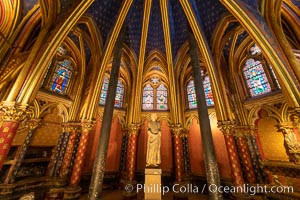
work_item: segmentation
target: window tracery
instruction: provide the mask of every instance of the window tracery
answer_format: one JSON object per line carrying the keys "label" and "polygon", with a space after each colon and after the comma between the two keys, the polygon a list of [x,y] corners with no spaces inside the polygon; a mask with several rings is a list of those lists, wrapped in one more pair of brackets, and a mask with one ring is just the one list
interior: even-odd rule
{"label": "window tracery", "polygon": [[166,110],[168,109],[167,98],[168,97],[167,92],[167,88],[162,84],[161,83],[157,89],[157,110]]}
{"label": "window tracery", "polygon": [[[246,82],[246,84],[250,94],[252,97],[257,96],[271,92],[273,87],[281,89],[275,74],[272,68],[266,61],[262,61],[263,59],[262,53],[260,48],[255,44],[254,44],[249,48],[249,53],[250,57],[246,60],[242,71]],[[272,81],[272,87],[270,81]]]}
{"label": "window tracery", "polygon": [[168,110],[168,90],[166,86],[164,84],[159,77],[155,76],[154,76],[150,78],[144,87],[143,90],[142,109],[145,110]]}
{"label": "window tracery", "polygon": [[68,54],[66,47],[62,44],[57,50],[56,55],[49,64],[49,65],[46,72],[41,86],[50,91],[53,92],[57,93],[61,95],[68,95],[70,84],[73,79],[74,73],[74,69],[72,59]]}
{"label": "window tracery", "polygon": [[152,86],[149,84],[148,84],[144,87],[143,92],[143,104],[142,106],[143,110],[153,110],[154,107],[153,102],[154,91]]}

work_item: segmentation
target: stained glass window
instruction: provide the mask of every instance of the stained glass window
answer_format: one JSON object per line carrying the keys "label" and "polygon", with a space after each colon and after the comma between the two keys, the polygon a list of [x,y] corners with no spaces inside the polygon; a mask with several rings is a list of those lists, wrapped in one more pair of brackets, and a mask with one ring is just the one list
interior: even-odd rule
{"label": "stained glass window", "polygon": [[250,52],[252,56],[253,55],[260,54],[261,53],[261,49],[255,44],[250,48]]}
{"label": "stained glass window", "polygon": [[151,80],[152,84],[156,86],[160,81],[160,78],[158,77],[152,77]]}
{"label": "stained glass window", "polygon": [[167,98],[168,97],[167,94],[167,88],[162,84],[161,83],[157,89],[157,93],[156,96],[157,102],[156,100],[157,104],[157,110],[166,110],[168,109]]}
{"label": "stained glass window", "polygon": [[[118,81],[116,92],[115,101],[114,106],[120,108],[122,108],[123,104],[124,91],[124,87],[123,83],[119,80]],[[101,105],[105,105],[106,100],[107,96],[109,80],[108,77],[105,76],[102,84],[102,88],[101,91],[99,104]]]}
{"label": "stained glass window", "polygon": [[[189,105],[189,109],[197,108],[197,104],[196,95],[195,91],[194,80],[190,80],[188,83],[187,88],[188,101]],[[213,106],[214,104],[214,102],[211,87],[210,80],[208,76],[207,75],[204,79],[203,83],[205,94],[206,102],[207,106]]]}
{"label": "stained glass window", "polygon": [[143,104],[142,106],[143,110],[152,110],[154,109],[153,100],[154,92],[153,87],[149,84],[148,84],[144,87],[143,92]]}
{"label": "stained glass window", "polygon": [[124,86],[122,82],[118,80],[117,90],[116,90],[115,105],[113,106],[120,108],[122,108],[123,100],[124,90]]}
{"label": "stained glass window", "polygon": [[72,70],[71,63],[70,61],[66,59],[57,63],[55,70],[55,71],[50,82],[50,85],[49,90],[65,95],[67,91],[70,80],[70,79],[72,76]]}
{"label": "stained glass window", "polygon": [[60,46],[57,50],[57,54],[58,56],[62,56],[66,55],[67,51],[64,46]]}
{"label": "stained glass window", "polygon": [[214,104],[212,92],[211,87],[209,76],[207,76],[204,78],[203,85],[205,93],[206,102],[207,106],[213,106]]}
{"label": "stained glass window", "polygon": [[105,76],[103,81],[102,86],[100,97],[100,101],[99,104],[101,105],[105,105],[107,94],[109,81],[107,77]]}
{"label": "stained glass window", "polygon": [[271,91],[271,88],[262,65],[261,62],[252,58],[247,60],[244,68],[243,71],[247,84],[248,87],[252,96],[257,96]]}
{"label": "stained glass window", "polygon": [[195,89],[194,84],[194,80],[190,80],[188,83],[187,87],[187,91],[188,99],[189,107],[190,109],[197,108],[197,103]]}

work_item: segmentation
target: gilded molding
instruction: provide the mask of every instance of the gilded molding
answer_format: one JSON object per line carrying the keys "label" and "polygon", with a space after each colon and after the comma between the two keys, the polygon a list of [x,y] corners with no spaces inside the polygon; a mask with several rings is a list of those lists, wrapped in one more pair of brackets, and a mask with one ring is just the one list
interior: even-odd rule
{"label": "gilded molding", "polygon": [[0,111],[2,112],[1,121],[20,121],[24,120],[27,115],[26,114],[27,104],[21,104],[17,102],[12,101],[10,102],[6,101],[2,101],[0,104]]}
{"label": "gilded molding", "polygon": [[177,108],[178,103],[176,97],[176,90],[174,74],[174,70],[172,54],[171,42],[170,31],[169,22],[168,15],[169,17],[168,10],[168,5],[166,5],[170,2],[164,0],[160,0],[160,7],[162,19],[164,35],[164,39],[165,43],[167,60],[167,64],[169,83],[169,88],[171,95],[169,95],[171,103],[170,104],[172,115],[172,121],[174,121],[174,123],[179,123],[178,106]]}
{"label": "gilded molding", "polygon": [[[52,35],[48,35],[52,24],[47,22],[43,28],[42,28],[26,62],[25,63],[23,68],[15,83],[12,88],[11,92],[7,99],[12,100],[19,99],[17,100],[23,103],[28,103],[31,97],[34,93],[38,91],[39,81],[41,81],[44,73],[46,72],[47,66],[57,49],[65,37],[81,16],[92,3],[92,0],[86,0],[78,3],[74,9],[64,20],[59,22],[55,27]],[[47,38],[50,42],[48,43],[44,42]],[[28,77],[28,72],[32,69],[32,70]],[[32,65],[36,66],[33,70]],[[21,85],[24,81],[26,82]],[[20,90],[22,86],[22,91]],[[43,51],[39,50],[43,49]]]}
{"label": "gilded molding", "polygon": [[[123,25],[128,12],[133,2],[133,0],[125,0],[127,1],[123,1],[121,9],[116,20],[116,22],[114,26],[110,36],[107,42],[106,48],[103,53],[101,63],[99,68],[100,70],[96,72],[98,75],[96,78],[96,80],[93,93],[91,94],[95,94],[91,97],[90,103],[91,105],[97,105],[98,103],[99,98],[101,89],[101,85],[102,81],[106,68],[108,62],[111,56],[119,34]],[[87,110],[87,113],[89,113],[92,115],[94,107],[92,106]],[[93,117],[88,117],[89,120]]]}
{"label": "gilded molding", "polygon": [[265,54],[273,68],[280,83],[283,92],[287,98],[289,105],[295,107],[299,107],[300,98],[300,94],[296,84],[292,77],[289,73],[287,67],[289,64],[284,56],[283,57],[279,48],[278,42],[275,41],[267,35],[265,29],[270,29],[263,23],[263,19],[260,21],[253,16],[245,6],[241,2],[236,0],[231,1],[219,0],[238,20],[241,24],[247,31],[251,37],[255,40],[255,42],[259,43],[262,50]]}
{"label": "gilded molding", "polygon": [[180,2],[187,18],[196,39],[198,47],[201,51],[201,54],[203,58],[208,70],[211,83],[211,87],[213,92],[213,94],[215,101],[215,107],[218,120],[232,119],[232,117],[231,113],[226,113],[226,110],[222,109],[227,107],[225,106],[227,105],[223,105],[224,102],[221,94],[222,90],[219,86],[218,83],[217,79],[219,79],[219,75],[217,73],[213,60],[212,55],[209,49],[210,49],[205,39],[203,32],[198,24],[198,22],[194,12],[188,0],[180,0]]}
{"label": "gilded molding", "polygon": [[136,97],[132,98],[131,105],[130,113],[133,113],[129,116],[131,117],[131,121],[136,122],[137,122],[141,119],[139,119],[141,110],[135,108],[141,108],[141,100],[142,82],[144,67],[144,63],[146,47],[148,29],[149,25],[150,15],[152,3],[152,0],[146,0],[144,4],[144,11],[142,29],[140,45],[140,48],[137,72],[136,84],[136,88],[134,92]]}

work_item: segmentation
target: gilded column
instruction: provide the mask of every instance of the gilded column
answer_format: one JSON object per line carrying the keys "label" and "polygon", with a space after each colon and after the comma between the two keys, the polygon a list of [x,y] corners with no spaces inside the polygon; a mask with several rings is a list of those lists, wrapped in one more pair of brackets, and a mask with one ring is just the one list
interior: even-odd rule
{"label": "gilded column", "polygon": [[93,126],[94,125],[90,122],[85,122],[81,124],[82,127],[81,136],[77,152],[75,160],[71,177],[70,184],[71,187],[75,187],[79,185],[82,172],[82,168],[84,163],[85,156],[87,148],[89,133],[91,130]]}
{"label": "gilded column", "polygon": [[281,132],[283,133],[284,137],[284,143],[288,153],[289,159],[290,161],[295,163],[296,164],[300,164],[300,143],[297,138],[294,132],[294,124],[291,122],[283,122],[285,123],[280,123],[278,127]]}
{"label": "gilded column", "polygon": [[246,130],[243,128],[245,127],[236,127],[234,135],[237,143],[238,148],[238,152],[239,152],[242,165],[245,173],[245,177],[246,177],[248,183],[257,183],[256,178],[254,170],[252,163],[252,160],[249,151],[247,147],[248,146],[245,138]]}
{"label": "gilded column", "polygon": [[12,171],[10,172],[9,173],[5,181],[5,183],[14,183],[18,172],[25,155],[29,145],[35,129],[39,126],[40,122],[40,119],[31,119],[28,123],[29,128],[29,132],[28,133],[26,136],[25,140],[17,157],[15,165],[11,167]]}
{"label": "gilded column", "polygon": [[0,170],[1,170],[10,148],[13,140],[17,131],[18,127],[20,123],[25,117],[26,105],[23,105],[16,102],[7,102],[3,101],[0,105],[0,114],[2,111],[2,114],[0,123]]}
{"label": "gilded column", "polygon": [[181,137],[181,133],[182,129],[180,125],[176,124],[171,126],[171,130],[173,138],[174,155],[175,165],[175,181],[181,183],[183,180],[183,147]]}
{"label": "gilded column", "polygon": [[122,198],[125,200],[136,199],[137,197],[136,189],[135,172],[136,161],[137,151],[137,145],[138,135],[140,127],[140,124],[131,124],[128,128],[127,138],[128,138],[127,146],[126,165],[126,176],[128,176],[123,178],[125,179],[121,187],[125,187],[129,185],[133,187],[131,191],[127,191],[126,189],[122,191]]}
{"label": "gilded column", "polygon": [[89,135],[89,133],[92,129],[93,125],[93,123],[86,121],[88,122],[82,122],[81,124],[82,128],[81,135],[77,152],[71,176],[70,183],[69,187],[65,189],[64,199],[75,199],[79,197],[80,195],[81,188],[79,187],[81,175],[82,175],[82,171],[86,154],[87,147]]}
{"label": "gilded column", "polygon": [[223,133],[224,135],[225,143],[227,148],[228,156],[230,164],[233,181],[234,185],[237,186],[243,186],[244,182],[243,176],[240,163],[236,145],[235,142],[233,134],[234,122],[232,121],[221,121],[223,122],[218,122],[218,126]]}
{"label": "gilded column", "polygon": [[128,137],[128,147],[127,152],[128,150],[127,157],[127,165],[128,177],[127,177],[129,182],[133,182],[135,177],[135,171],[136,159],[137,145],[138,131],[140,127],[140,125],[138,124],[131,124],[129,128]]}
{"label": "gilded column", "polygon": [[65,126],[69,126],[70,132],[70,134],[66,149],[64,156],[62,165],[60,171],[60,176],[66,178],[67,178],[70,173],[70,170],[72,162],[72,158],[75,153],[76,155],[76,148],[75,148],[78,135],[78,125],[80,124],[73,123],[72,124],[68,124]]}

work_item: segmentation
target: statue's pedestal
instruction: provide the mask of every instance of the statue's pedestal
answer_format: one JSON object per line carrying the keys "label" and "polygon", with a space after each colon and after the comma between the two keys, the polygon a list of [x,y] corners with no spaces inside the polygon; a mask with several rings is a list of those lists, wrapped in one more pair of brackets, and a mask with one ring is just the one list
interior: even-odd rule
{"label": "statue's pedestal", "polygon": [[162,170],[157,168],[146,168],[145,171],[145,177],[144,194],[145,192],[144,199],[147,200],[161,200],[161,178]]}

